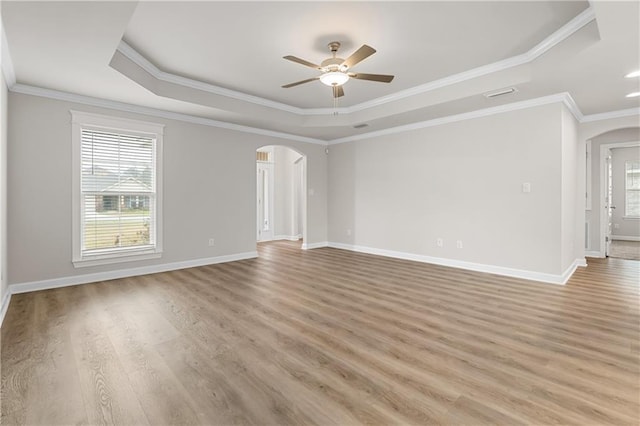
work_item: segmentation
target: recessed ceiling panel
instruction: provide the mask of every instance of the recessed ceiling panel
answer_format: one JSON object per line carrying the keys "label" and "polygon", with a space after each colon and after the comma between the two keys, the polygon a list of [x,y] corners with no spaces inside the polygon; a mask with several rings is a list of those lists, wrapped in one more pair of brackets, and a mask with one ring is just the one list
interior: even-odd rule
{"label": "recessed ceiling panel", "polygon": [[123,39],[163,71],[302,108],[329,107],[333,105],[332,90],[317,81],[287,89],[280,88],[285,84],[317,76],[319,72],[281,58],[286,55],[293,55],[317,63],[331,56],[326,44],[334,40],[341,42],[340,56],[344,58],[366,42],[378,52],[354,67],[354,72],[392,74],[397,77],[389,84],[353,80],[344,85],[345,96],[339,99],[340,106],[350,106],[526,52],[589,6],[582,1],[537,1],[533,2],[141,2],[132,16]]}

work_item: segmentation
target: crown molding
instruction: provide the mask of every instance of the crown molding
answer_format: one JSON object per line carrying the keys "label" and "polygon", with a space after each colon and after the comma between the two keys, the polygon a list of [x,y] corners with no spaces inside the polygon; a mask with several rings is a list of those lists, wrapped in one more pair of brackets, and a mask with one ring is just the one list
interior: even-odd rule
{"label": "crown molding", "polygon": [[567,92],[556,94],[498,106],[439,118],[381,130],[347,137],[334,139],[329,141],[329,145],[331,145],[383,136],[441,125],[513,111],[555,103],[563,103],[579,123],[584,123],[633,116],[637,116],[640,123],[640,108],[632,108],[623,110],[613,111],[589,115],[585,116],[580,110],[572,96]]}
{"label": "crown molding", "polygon": [[634,116],[640,117],[640,108],[634,108],[595,114],[584,116],[569,93],[565,92],[527,100],[439,118],[352,136],[330,140],[324,140],[246,126],[179,113],[125,103],[20,84],[15,84],[8,89],[12,92],[54,99],[105,108],[174,120],[254,134],[321,145],[331,145],[367,139],[431,127],[518,110],[555,103],[563,103],[580,123]]}
{"label": "crown molding", "polygon": [[582,12],[531,49],[525,54],[530,58],[529,61],[533,60],[545,53],[552,48],[595,19],[595,12],[592,6],[590,4],[589,7]]}
{"label": "crown molding", "polygon": [[146,58],[125,42],[121,40],[116,50],[146,71],[156,79],[175,84],[243,101],[284,111],[297,114],[303,114],[303,109],[286,104],[228,89],[208,83],[197,80],[184,77],[163,71],[158,68]]}
{"label": "crown molding", "polygon": [[0,57],[1,67],[7,87],[10,87],[16,84],[16,78],[13,63],[10,53],[4,25],[0,14],[0,39],[1,37],[0,46]]}
{"label": "crown molding", "polygon": [[565,105],[568,109],[574,116],[578,122],[582,122],[584,118],[584,116],[577,105],[575,101],[570,95],[569,93],[566,93],[565,99],[563,101]]}
{"label": "crown molding", "polygon": [[561,103],[565,104],[579,122],[582,115],[568,92],[556,94],[517,102],[473,111],[409,124],[342,138],[334,139],[328,142],[331,145],[383,136],[431,127],[488,116],[555,103]]}
{"label": "crown molding", "polygon": [[265,136],[314,144],[326,145],[328,141],[281,132],[230,123],[212,119],[136,105],[115,101],[81,95],[49,89],[42,88],[21,84],[14,84],[9,88],[11,92],[19,93],[88,105],[122,111],[203,125]]}
{"label": "crown molding", "polygon": [[566,24],[527,52],[513,57],[442,78],[434,81],[369,101],[350,107],[346,108],[348,113],[359,111],[387,103],[441,88],[511,68],[517,66],[526,64],[531,62],[595,19],[595,13],[590,6]]}
{"label": "crown molding", "polygon": [[600,113],[583,116],[582,120],[579,121],[582,123],[612,119],[625,117],[632,116],[638,116],[640,121],[640,107],[636,107],[636,108]]}
{"label": "crown molding", "polygon": [[542,41],[525,53],[496,62],[452,75],[388,95],[348,107],[332,108],[301,108],[232,90],[162,71],[128,44],[122,40],[118,46],[117,50],[156,79],[195,89],[300,115],[342,115],[349,114],[403,99],[511,68],[531,62],[595,19],[595,12],[590,5],[589,7]]}

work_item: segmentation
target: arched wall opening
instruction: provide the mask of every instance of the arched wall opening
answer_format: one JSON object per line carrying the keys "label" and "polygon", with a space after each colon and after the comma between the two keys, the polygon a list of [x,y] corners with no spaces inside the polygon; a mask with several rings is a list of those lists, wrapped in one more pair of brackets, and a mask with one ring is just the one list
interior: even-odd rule
{"label": "arched wall opening", "polygon": [[[607,244],[611,239],[611,234],[622,226],[623,230],[627,228],[640,230],[640,220],[624,217],[624,206],[620,206],[620,211],[614,200],[609,199],[610,194],[608,182],[609,178],[609,164],[612,168],[616,165],[609,158],[613,150],[617,151],[623,149],[640,147],[640,126],[625,126],[617,128],[600,129],[586,139],[586,172],[585,177],[586,185],[585,216],[585,255],[591,257],[605,257],[607,253]],[[617,184],[619,190],[620,182],[612,177],[612,193]],[[613,229],[608,229],[610,222]],[[633,237],[636,235],[628,235],[625,237]],[[611,209],[612,205],[616,209]],[[617,223],[618,228],[614,228]]]}
{"label": "arched wall opening", "polygon": [[277,145],[266,145],[258,148],[256,152],[256,242],[262,242],[280,240],[298,241],[302,243],[307,241],[307,156],[289,146]]}

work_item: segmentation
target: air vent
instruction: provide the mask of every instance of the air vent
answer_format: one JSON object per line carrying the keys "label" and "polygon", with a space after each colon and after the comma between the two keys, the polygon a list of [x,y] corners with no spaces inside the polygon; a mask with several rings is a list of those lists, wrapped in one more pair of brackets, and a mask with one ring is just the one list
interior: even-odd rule
{"label": "air vent", "polygon": [[514,93],[517,92],[517,88],[512,87],[511,88],[503,89],[494,92],[486,93],[483,95],[487,98],[493,98]]}
{"label": "air vent", "polygon": [[353,126],[353,128],[358,129],[364,128],[369,126],[368,125],[367,123],[361,123],[363,124],[358,124]]}

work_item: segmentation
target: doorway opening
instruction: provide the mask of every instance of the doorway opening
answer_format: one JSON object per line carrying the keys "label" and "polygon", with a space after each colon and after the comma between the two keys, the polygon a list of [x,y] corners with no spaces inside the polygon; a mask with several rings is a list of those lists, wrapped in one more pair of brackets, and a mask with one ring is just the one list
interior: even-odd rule
{"label": "doorway opening", "polygon": [[601,194],[603,208],[600,223],[600,246],[603,257],[615,257],[636,260],[640,260],[640,142],[618,143],[600,145],[600,180],[603,184]]}
{"label": "doorway opening", "polygon": [[256,154],[256,242],[262,242],[280,240],[287,240],[302,243],[306,238],[306,171],[307,165],[306,156],[289,147],[277,145],[271,145],[258,148]]}

